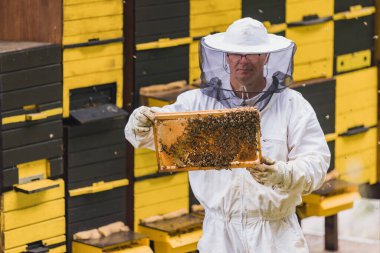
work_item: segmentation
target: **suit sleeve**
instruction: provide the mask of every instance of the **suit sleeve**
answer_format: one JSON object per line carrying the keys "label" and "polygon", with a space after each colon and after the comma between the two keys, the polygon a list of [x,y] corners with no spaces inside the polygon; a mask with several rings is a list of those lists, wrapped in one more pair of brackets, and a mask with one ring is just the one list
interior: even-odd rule
{"label": "suit sleeve", "polygon": [[283,162],[279,161],[276,166],[283,166],[285,173],[285,180],[279,188],[283,190],[292,190],[300,192],[302,194],[307,194],[317,189],[323,184],[330,162],[330,152],[323,133],[314,111],[310,104],[300,96],[292,107],[288,125],[288,162]]}
{"label": "suit sleeve", "polygon": [[[140,148],[145,147],[153,150],[155,149],[154,144],[153,128],[150,128],[150,131],[145,134],[141,136],[136,135],[134,131],[134,125],[135,127],[134,121],[136,110],[134,110],[129,118],[124,130],[125,138],[136,148]],[[185,95],[189,92],[186,92],[179,95],[176,102],[172,104],[161,107],[163,108],[157,107],[151,107],[156,112],[176,112],[189,111],[189,107],[188,105],[190,101],[188,96]]]}

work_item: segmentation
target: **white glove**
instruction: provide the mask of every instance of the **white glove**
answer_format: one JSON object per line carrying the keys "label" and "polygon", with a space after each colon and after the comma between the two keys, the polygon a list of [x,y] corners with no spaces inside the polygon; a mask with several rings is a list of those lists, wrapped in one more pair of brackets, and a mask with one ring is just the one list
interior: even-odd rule
{"label": "white glove", "polygon": [[263,157],[262,161],[263,162],[259,164],[255,164],[252,168],[247,168],[247,169],[257,182],[264,185],[271,185],[280,188],[288,184],[286,182],[289,177],[289,173],[286,168],[286,166],[281,166],[282,164],[277,163],[274,161],[266,157]]}
{"label": "white glove", "polygon": [[138,136],[145,136],[150,130],[153,123],[154,117],[154,112],[155,111],[150,108],[145,106],[140,106],[142,107],[137,108],[133,114],[133,130],[135,135]]}

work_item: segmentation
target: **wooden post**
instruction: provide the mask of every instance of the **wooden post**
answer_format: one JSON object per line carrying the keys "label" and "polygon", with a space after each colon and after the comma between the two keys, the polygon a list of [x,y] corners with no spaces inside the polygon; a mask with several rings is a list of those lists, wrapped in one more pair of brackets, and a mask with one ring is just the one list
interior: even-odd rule
{"label": "wooden post", "polygon": [[333,251],[337,251],[338,249],[338,215],[336,214],[334,215],[325,217],[325,250]]}
{"label": "wooden post", "polygon": [[[124,0],[124,33],[124,70],[123,103],[123,109],[130,114],[137,107],[133,103],[133,94],[135,78],[134,74],[135,62],[134,64],[135,46],[135,0]],[[127,224],[132,230],[137,228],[134,228],[134,149],[132,145],[128,142],[126,142],[126,155],[127,165],[126,169],[127,173],[127,177],[129,181],[129,185],[127,187],[127,202],[126,210],[127,219],[126,217]]]}

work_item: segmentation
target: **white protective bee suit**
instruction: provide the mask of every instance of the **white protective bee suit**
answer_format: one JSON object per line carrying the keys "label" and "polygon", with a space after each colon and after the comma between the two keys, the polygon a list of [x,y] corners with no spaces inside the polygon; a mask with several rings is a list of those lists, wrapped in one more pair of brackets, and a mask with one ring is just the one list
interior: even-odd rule
{"label": "white protective bee suit", "polygon": [[[295,207],[301,203],[301,195],[309,193],[317,189],[322,184],[330,162],[330,154],[324,136],[313,109],[307,101],[296,91],[286,88],[279,92],[274,92],[260,112],[262,137],[261,142],[263,155],[276,161],[274,167],[277,171],[281,171],[281,183],[273,185],[259,183],[246,168],[225,170],[190,171],[189,176],[191,187],[196,197],[205,209],[205,218],[203,226],[203,235],[198,244],[198,248],[201,253],[237,253],[308,252],[307,245],[295,213]],[[148,147],[154,149],[152,128],[148,126],[143,132],[137,132],[139,119],[136,114],[144,114],[145,110],[164,112],[179,112],[230,108],[226,104],[215,98],[206,94],[200,89],[195,89],[179,95],[175,103],[161,108],[153,108],[141,107],[133,112],[125,128],[125,137],[136,147]],[[249,105],[256,103],[258,98],[254,98],[243,101]],[[231,88],[227,83],[222,86]],[[249,18],[248,23],[253,21]]]}

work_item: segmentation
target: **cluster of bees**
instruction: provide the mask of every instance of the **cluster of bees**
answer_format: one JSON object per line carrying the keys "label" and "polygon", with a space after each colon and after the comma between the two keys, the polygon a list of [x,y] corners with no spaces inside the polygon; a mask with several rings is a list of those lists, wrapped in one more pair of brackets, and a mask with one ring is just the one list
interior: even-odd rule
{"label": "cluster of bees", "polygon": [[201,117],[189,118],[183,134],[179,136],[174,144],[169,147],[162,144],[162,151],[171,156],[177,167],[199,167],[228,168],[233,161],[240,161],[249,160],[255,155],[258,144],[257,136],[260,124],[258,112],[250,110],[240,110],[238,111],[233,111],[220,115],[210,115]]}

